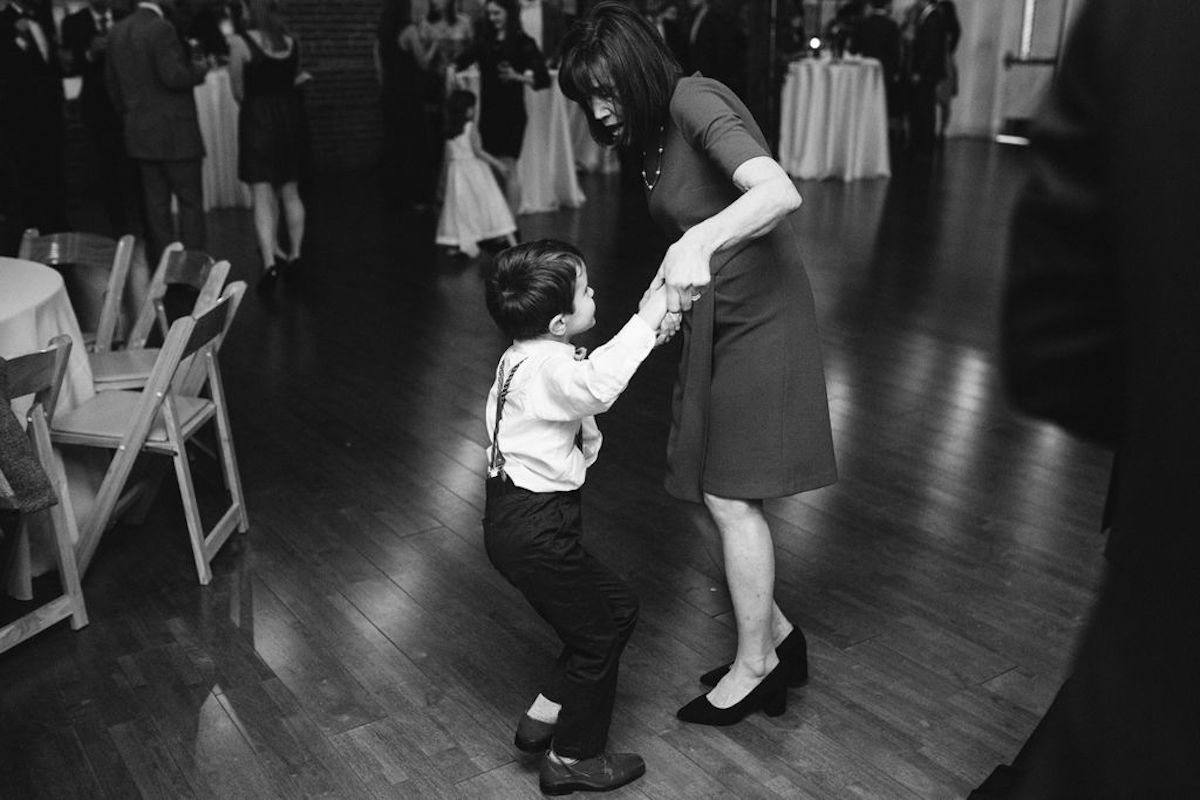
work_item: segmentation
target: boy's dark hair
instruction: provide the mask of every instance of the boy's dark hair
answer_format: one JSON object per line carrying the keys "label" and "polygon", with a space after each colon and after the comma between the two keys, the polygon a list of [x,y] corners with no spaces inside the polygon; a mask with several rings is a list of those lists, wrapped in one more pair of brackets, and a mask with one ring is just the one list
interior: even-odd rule
{"label": "boy's dark hair", "polygon": [[[563,54],[559,72],[559,84],[564,95],[582,108],[593,138],[600,144],[644,148],[658,137],[659,129],[665,122],[674,90],[682,70],[656,29],[638,12],[624,3],[603,2],[593,7],[565,36],[560,47]],[[612,132],[595,118],[589,103],[592,96],[615,100],[623,117],[623,128],[615,141]]]}
{"label": "boy's dark hair", "polygon": [[573,313],[577,274],[586,267],[583,255],[577,248],[565,242],[549,239],[542,239],[517,245],[501,252],[494,260],[485,280],[485,297],[488,310],[495,322],[505,334],[515,340],[534,339],[547,332],[549,323],[557,314]]}
{"label": "boy's dark hair", "polygon": [[476,95],[468,90],[458,89],[451,92],[446,102],[446,134],[448,139],[457,137],[463,130],[467,121],[468,112],[476,107]]}

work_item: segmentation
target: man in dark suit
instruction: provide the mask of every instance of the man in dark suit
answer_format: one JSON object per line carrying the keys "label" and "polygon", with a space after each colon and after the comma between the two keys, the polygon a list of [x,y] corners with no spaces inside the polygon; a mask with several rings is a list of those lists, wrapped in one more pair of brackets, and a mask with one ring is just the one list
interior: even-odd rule
{"label": "man in dark suit", "polygon": [[901,40],[900,27],[891,15],[891,0],[870,0],[866,11],[855,27],[849,47],[851,51],[880,61],[884,76],[887,107],[889,118],[900,112],[899,91]]}
{"label": "man in dark suit", "polygon": [[82,82],[79,104],[82,120],[92,139],[97,157],[105,208],[114,235],[119,236],[129,232],[127,210],[132,189],[136,184],[136,171],[125,151],[120,121],[113,107],[105,80],[106,53],[110,32],[115,22],[124,17],[113,8],[110,0],[91,0],[87,6],[64,18],[62,24],[62,47],[66,54],[69,74],[81,76]]}
{"label": "man in dark suit", "polygon": [[1035,174],[1018,203],[1012,236],[1003,333],[1003,368],[1014,400],[1025,410],[1114,449],[1120,464],[1111,491],[1112,510],[1105,579],[1068,679],[1027,756],[1027,777],[1012,796],[1020,798],[1200,798],[1200,457],[1200,228],[1193,212],[1200,171],[1200,7],[1194,0],[1092,0],[1080,11],[1047,104],[1032,129]]}
{"label": "man in dark suit", "polygon": [[186,247],[204,249],[206,240],[201,171],[204,152],[192,87],[203,82],[208,66],[202,61],[188,59],[174,27],[163,13],[174,9],[175,0],[140,2],[134,12],[116,24],[109,37],[106,68],[106,79],[113,105],[121,117],[127,154],[138,162],[143,191],[151,259],[155,259],[174,238],[170,197],[178,199],[181,238]]}
{"label": "man in dark suit", "polygon": [[916,12],[910,66],[910,97],[909,120],[911,143],[915,152],[924,155],[932,154],[936,141],[937,86],[946,78],[947,52],[948,45],[946,21],[939,9],[937,0],[918,0],[921,9]]}
{"label": "man in dark suit", "polygon": [[0,252],[14,252],[25,227],[36,227],[45,232],[66,230],[65,191],[63,90],[53,23],[48,6],[10,0],[0,0],[0,218]]}
{"label": "man in dark suit", "polygon": [[687,32],[687,59],[684,65],[686,75],[699,71],[704,76],[718,80],[741,96],[745,97],[746,75],[746,46],[744,33],[736,18],[709,0],[691,0],[691,16],[684,24]]}

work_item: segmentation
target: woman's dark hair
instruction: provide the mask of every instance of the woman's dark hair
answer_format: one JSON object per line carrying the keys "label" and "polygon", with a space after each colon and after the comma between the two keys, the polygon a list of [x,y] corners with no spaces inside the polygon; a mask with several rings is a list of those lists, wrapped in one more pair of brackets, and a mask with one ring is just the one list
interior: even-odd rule
{"label": "woman's dark hair", "polygon": [[506,40],[513,41],[523,32],[520,21],[520,12],[518,0],[487,0],[484,4],[484,12],[480,19],[480,26],[483,36],[489,41],[496,41],[497,37],[495,28],[486,17],[486,6],[493,4],[499,6],[506,11],[505,34]]}
{"label": "woman's dark hair", "polygon": [[250,0],[247,4],[248,13],[246,23],[248,29],[255,29],[259,31],[270,52],[281,52],[287,48],[286,36],[288,31],[286,24],[282,20],[277,0]]}
{"label": "woman's dark hair", "polygon": [[517,245],[501,252],[494,260],[485,280],[485,297],[488,310],[495,322],[505,334],[515,340],[534,339],[546,333],[550,322],[555,316],[573,312],[577,275],[586,266],[581,252],[571,244],[551,239],[543,239]]}
{"label": "woman's dark hair", "polygon": [[[639,146],[654,139],[665,122],[673,92],[682,70],[656,29],[641,15],[624,3],[607,0],[594,6],[588,14],[568,32],[562,43],[559,85],[565,95],[583,108],[593,139],[604,145]],[[590,106],[592,96],[615,100],[623,123],[617,140],[594,116]]]}
{"label": "woman's dark hair", "polygon": [[447,0],[446,5],[446,10],[444,14],[438,7],[436,0],[430,0],[426,17],[428,23],[436,23],[444,18],[448,24],[453,24],[458,16],[457,0]]}
{"label": "woman's dark hair", "polygon": [[468,111],[475,108],[476,102],[476,95],[470,91],[459,89],[453,91],[448,97],[446,103],[446,136],[448,140],[459,135],[464,128],[468,117]]}

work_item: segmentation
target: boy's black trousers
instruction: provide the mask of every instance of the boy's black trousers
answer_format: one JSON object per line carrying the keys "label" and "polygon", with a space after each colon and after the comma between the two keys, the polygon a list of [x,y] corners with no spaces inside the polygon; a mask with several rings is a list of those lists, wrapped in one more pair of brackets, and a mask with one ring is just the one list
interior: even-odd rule
{"label": "boy's black trousers", "polygon": [[614,703],[620,656],[635,626],[639,607],[637,598],[623,580],[596,559],[583,547],[580,491],[538,493],[519,488],[503,475],[487,479],[485,516],[483,522],[487,555],[499,572],[522,593],[537,613],[553,627],[564,646],[555,664],[553,676],[540,693],[562,706],[554,733],[553,750],[567,758],[590,758],[604,751]]}

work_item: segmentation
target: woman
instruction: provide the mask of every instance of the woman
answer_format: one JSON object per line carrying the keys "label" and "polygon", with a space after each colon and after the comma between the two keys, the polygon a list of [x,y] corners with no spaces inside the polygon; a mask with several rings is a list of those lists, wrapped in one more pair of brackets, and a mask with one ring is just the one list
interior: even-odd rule
{"label": "woman", "polygon": [[422,44],[412,17],[411,0],[386,0],[378,26],[374,54],[377,77],[380,84],[384,137],[380,172],[385,196],[414,211],[425,211],[431,198],[435,173],[431,167],[435,137],[424,110],[424,88],[427,84],[426,75],[436,51],[436,43]]}
{"label": "woman", "polygon": [[451,64],[469,49],[473,36],[471,22],[466,15],[459,13],[457,0],[431,0],[427,14],[421,21],[418,31],[423,44],[436,43],[437,47],[433,69],[440,73],[446,66]]}
{"label": "woman", "polygon": [[[305,209],[299,194],[298,185],[305,147],[303,114],[298,88],[307,74],[299,70],[299,43],[288,31],[280,16],[277,0],[249,0],[245,15],[246,32],[230,40],[230,77],[234,95],[240,106],[238,129],[238,178],[251,186],[255,225],[263,266],[258,285],[260,289],[269,289],[285,268],[293,275],[299,269],[305,222]],[[285,256],[276,239],[281,205],[288,233],[288,249]]]}
{"label": "woman", "polygon": [[787,687],[807,680],[806,640],[773,602],[774,548],[763,510],[763,498],[789,495],[836,481],[827,398],[811,289],[799,255],[799,227],[794,213],[801,201],[790,178],[770,156],[767,144],[753,118],[730,89],[701,76],[680,77],[680,68],[650,23],[621,3],[603,2],[569,33],[559,79],[564,93],[584,108],[596,140],[629,147],[641,154],[641,174],[652,216],[672,241],[653,283],[666,282],[670,311],[660,339],[682,323],[684,346],[674,397],[666,487],[675,497],[703,504],[720,533],[725,571],[736,619],[738,641],[734,663],[701,676],[713,689],[679,710],[680,720],[708,724],[732,724],[758,708],[782,714]]}
{"label": "woman", "polygon": [[472,63],[478,63],[480,74],[480,117],[479,128],[484,149],[501,160],[507,167],[506,193],[512,212],[517,213],[520,195],[515,164],[521,148],[526,122],[524,91],[525,85],[540,90],[549,86],[550,78],[544,59],[533,40],[522,32],[516,0],[487,0],[484,9],[485,17],[473,46],[456,61],[460,72]]}

